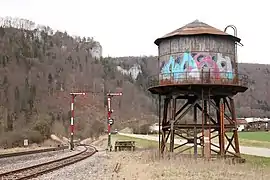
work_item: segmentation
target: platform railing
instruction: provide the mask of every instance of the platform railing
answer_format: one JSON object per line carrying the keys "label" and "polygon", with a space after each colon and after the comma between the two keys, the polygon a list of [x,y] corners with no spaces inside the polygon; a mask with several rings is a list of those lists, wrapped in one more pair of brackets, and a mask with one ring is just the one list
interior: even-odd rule
{"label": "platform railing", "polygon": [[222,72],[202,71],[198,71],[196,72],[179,72],[165,73],[161,73],[157,75],[151,76],[148,79],[148,87],[167,85],[188,84],[209,84],[228,85],[232,85],[248,87],[248,76],[246,75],[241,74],[237,74],[230,72]]}

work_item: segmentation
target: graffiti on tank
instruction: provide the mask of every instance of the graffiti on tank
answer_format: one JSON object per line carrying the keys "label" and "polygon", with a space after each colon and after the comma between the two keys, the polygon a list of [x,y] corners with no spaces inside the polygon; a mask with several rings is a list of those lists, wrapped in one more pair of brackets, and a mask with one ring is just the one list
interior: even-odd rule
{"label": "graffiti on tank", "polygon": [[165,74],[163,76],[163,78],[168,78],[172,76],[172,74],[174,78],[180,78],[183,72],[196,72],[198,71],[197,64],[193,59],[190,53],[184,53],[181,57],[177,57],[176,59],[172,56],[170,56],[169,60],[166,64],[163,60],[161,67],[161,74]]}
{"label": "graffiti on tank", "polygon": [[229,79],[233,79],[233,74],[232,63],[229,57],[227,56],[223,57],[221,53],[218,53],[217,56],[217,62],[216,62],[218,66],[220,74],[224,75],[223,76],[228,78]]}
{"label": "graffiti on tank", "polygon": [[205,70],[203,69],[209,70],[211,75],[212,74],[216,78],[225,78],[232,79],[233,77],[233,72],[232,63],[229,57],[227,56],[224,57],[221,53],[216,53],[212,55],[212,54],[204,52],[196,53],[192,53],[186,52],[174,58],[173,56],[170,56],[169,61],[165,62],[165,61],[161,62],[160,71],[162,75],[162,78],[165,79],[169,78],[173,76],[175,80],[176,79],[181,78],[182,75],[187,76],[195,78],[199,78],[200,76],[200,71]]}

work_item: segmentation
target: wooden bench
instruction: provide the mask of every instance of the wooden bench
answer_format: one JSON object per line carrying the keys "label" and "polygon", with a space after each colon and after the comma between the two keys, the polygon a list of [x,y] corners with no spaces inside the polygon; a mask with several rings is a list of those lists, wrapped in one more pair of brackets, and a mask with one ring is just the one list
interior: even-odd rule
{"label": "wooden bench", "polygon": [[135,149],[135,141],[127,140],[117,140],[115,143],[115,145],[114,150],[117,151],[117,150],[120,151],[125,150],[134,151]]}

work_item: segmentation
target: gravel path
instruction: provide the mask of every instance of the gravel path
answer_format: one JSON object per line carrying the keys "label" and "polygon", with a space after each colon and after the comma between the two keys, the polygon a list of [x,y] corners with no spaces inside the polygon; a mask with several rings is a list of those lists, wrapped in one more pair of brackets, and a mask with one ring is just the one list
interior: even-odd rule
{"label": "gravel path", "polygon": [[106,152],[107,151],[101,151],[96,153],[92,156],[84,160],[71,165],[65,167],[47,174],[45,174],[34,179],[33,180],[62,180],[106,180],[110,179],[108,171],[112,171],[111,167],[108,170],[108,166],[106,163],[109,156]]}
{"label": "gravel path", "polygon": [[30,166],[49,161],[54,160],[68,156],[78,153],[81,149],[83,147],[79,147],[72,151],[71,151],[67,149],[59,151],[51,152],[47,152],[29,155],[20,156],[14,157],[4,158],[0,159],[0,165],[1,163],[0,169],[0,173],[1,173],[17,169],[25,167]]}
{"label": "gravel path", "polygon": [[[270,157],[270,150],[269,148],[265,148],[251,147],[240,146],[240,152],[243,154],[245,154],[259,156],[266,157]],[[133,134],[119,133],[119,135],[122,135],[132,137],[144,139],[158,141],[158,136],[144,135],[137,134]],[[176,139],[174,140],[175,144],[181,144],[184,142],[179,139]],[[213,149],[215,148],[214,146]]]}

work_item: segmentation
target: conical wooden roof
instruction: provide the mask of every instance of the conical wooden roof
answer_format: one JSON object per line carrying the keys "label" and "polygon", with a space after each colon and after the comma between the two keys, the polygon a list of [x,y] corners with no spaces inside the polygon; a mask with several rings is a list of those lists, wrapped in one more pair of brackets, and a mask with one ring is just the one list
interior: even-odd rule
{"label": "conical wooden roof", "polygon": [[199,35],[206,34],[211,35],[226,36],[229,38],[238,42],[240,42],[241,39],[232,35],[226,33],[205,23],[198,21],[200,20],[196,20],[184,26],[169,33],[160,38],[156,39],[154,43],[157,45],[159,45],[162,40],[167,39],[171,37],[180,36],[186,36]]}

